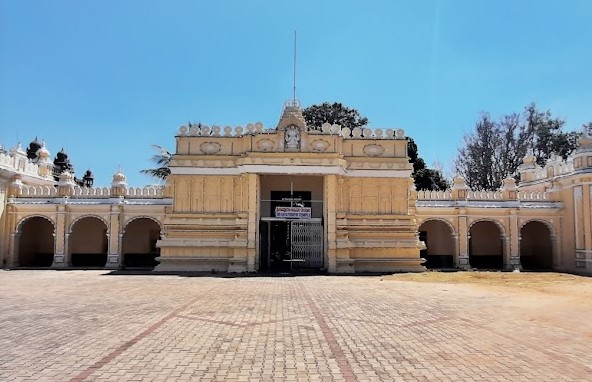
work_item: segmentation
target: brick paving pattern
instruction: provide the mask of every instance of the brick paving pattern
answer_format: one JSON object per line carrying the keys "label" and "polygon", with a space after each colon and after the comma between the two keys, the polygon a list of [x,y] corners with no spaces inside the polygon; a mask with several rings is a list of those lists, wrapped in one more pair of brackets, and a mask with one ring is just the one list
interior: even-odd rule
{"label": "brick paving pattern", "polygon": [[99,271],[0,271],[0,381],[380,381],[592,381],[592,333],[580,324],[583,317],[592,317],[592,304],[583,305],[579,313],[559,320],[533,319],[532,312],[560,310],[538,295],[534,309],[530,294],[499,292],[462,285],[383,281],[378,277],[260,277],[234,278],[112,275]]}

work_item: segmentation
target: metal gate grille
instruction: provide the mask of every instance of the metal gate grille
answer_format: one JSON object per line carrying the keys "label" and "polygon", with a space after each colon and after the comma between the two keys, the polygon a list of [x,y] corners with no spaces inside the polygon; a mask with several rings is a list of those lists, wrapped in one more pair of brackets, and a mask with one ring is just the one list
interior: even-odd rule
{"label": "metal gate grille", "polygon": [[290,229],[291,235],[291,255],[292,267],[298,269],[318,269],[323,267],[323,227],[321,222],[311,221],[292,221]]}

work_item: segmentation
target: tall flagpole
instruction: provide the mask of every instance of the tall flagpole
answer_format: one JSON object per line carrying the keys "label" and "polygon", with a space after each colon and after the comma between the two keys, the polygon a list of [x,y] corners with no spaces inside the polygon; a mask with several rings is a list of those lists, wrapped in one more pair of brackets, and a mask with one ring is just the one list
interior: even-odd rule
{"label": "tall flagpole", "polygon": [[296,56],[297,40],[296,29],[294,32],[294,43],[293,62],[293,102],[295,106],[296,104]]}

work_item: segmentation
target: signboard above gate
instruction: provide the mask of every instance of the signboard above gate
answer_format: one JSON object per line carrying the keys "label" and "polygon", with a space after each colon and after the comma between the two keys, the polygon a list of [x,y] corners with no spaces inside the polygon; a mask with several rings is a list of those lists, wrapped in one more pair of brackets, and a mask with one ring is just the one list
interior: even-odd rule
{"label": "signboard above gate", "polygon": [[311,218],[311,207],[279,207],[279,206],[275,208],[275,217],[278,218],[306,219]]}

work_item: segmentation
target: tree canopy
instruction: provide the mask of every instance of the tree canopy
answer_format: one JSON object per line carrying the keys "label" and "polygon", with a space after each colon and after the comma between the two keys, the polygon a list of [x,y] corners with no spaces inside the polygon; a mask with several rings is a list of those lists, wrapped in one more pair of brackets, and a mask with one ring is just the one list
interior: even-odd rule
{"label": "tree canopy", "polygon": [[[303,110],[303,115],[309,128],[319,129],[323,123],[337,124],[351,129],[364,126],[369,123],[368,118],[361,116],[358,110],[345,106],[341,103],[334,102],[334,103],[325,102],[319,105],[311,105]],[[413,171],[412,175],[417,190],[441,190],[445,189],[449,186],[439,170],[426,168],[425,161],[418,156],[418,149],[416,143],[412,138],[408,138],[408,155],[413,166]]]}
{"label": "tree canopy", "polygon": [[356,127],[361,127],[367,125],[369,122],[367,118],[360,115],[359,111],[348,107],[336,102],[332,103],[326,102],[319,105],[312,105],[304,109],[303,113],[307,126],[314,129],[319,129],[323,123],[337,124],[352,129]]}
{"label": "tree canopy", "polygon": [[553,117],[550,111],[540,111],[533,102],[526,106],[522,113],[514,113],[502,116],[496,121],[487,113],[482,113],[476,123],[474,131],[465,135],[463,145],[459,148],[455,162],[456,172],[465,178],[468,186],[473,189],[488,190],[494,190],[500,187],[503,179],[509,176],[516,176],[517,170],[528,149],[532,149],[539,165],[544,165],[553,153],[565,158],[576,148],[579,132],[562,132],[565,123],[564,119]]}
{"label": "tree canopy", "polygon": [[413,170],[412,175],[416,189],[419,190],[429,190],[431,191],[444,190],[449,187],[449,183],[445,178],[440,170],[427,168],[427,167],[423,158],[419,157],[419,153],[417,145],[413,139],[407,136],[408,141],[407,145],[409,161],[413,166]]}

